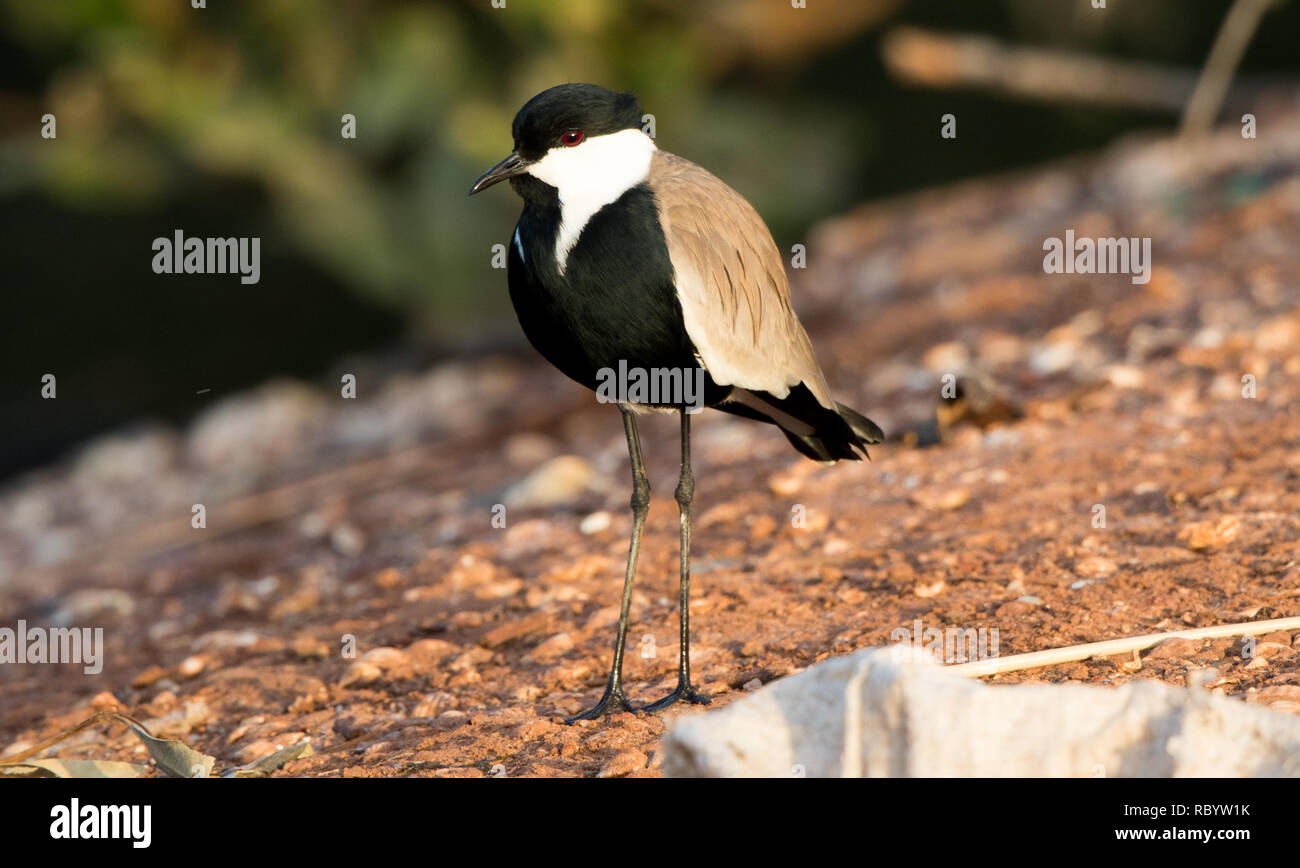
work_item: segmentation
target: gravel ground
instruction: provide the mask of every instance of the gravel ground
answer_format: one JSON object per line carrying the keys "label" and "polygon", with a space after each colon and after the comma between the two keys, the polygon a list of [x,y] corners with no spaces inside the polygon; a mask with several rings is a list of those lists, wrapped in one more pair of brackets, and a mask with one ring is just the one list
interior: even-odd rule
{"label": "gravel ground", "polygon": [[[809,269],[795,273],[795,294],[837,397],[873,417],[891,436],[866,463],[826,467],[799,458],[774,429],[708,412],[697,422],[692,661],[698,685],[719,707],[765,682],[921,627],[995,630],[1001,655],[1157,631],[1300,614],[1300,115],[1282,104],[1257,141],[1227,133],[1189,149],[1167,142],[1130,142],[1097,157],[883,203],[826,222],[807,240]],[[316,752],[275,772],[306,776],[659,775],[658,738],[682,708],[564,727],[558,720],[593,703],[606,679],[628,532],[626,456],[618,414],[527,353],[453,363],[360,386],[354,402],[319,384],[278,383],[219,402],[186,432],[146,426],[96,443],[65,463],[15,482],[0,497],[0,624],[103,626],[106,656],[96,676],[71,666],[0,666],[0,753],[11,754],[111,704],[217,758],[218,772],[309,737]],[[1254,642],[1172,640],[1138,657],[1090,660],[989,679],[1116,684],[1140,678],[1190,684],[1300,714],[1300,634],[1273,633]],[[669,416],[641,424],[655,493],[643,549],[625,677],[635,702],[670,690],[676,661],[676,425]],[[1075,235],[1152,237],[1154,266],[1147,284],[1122,275],[1044,274],[1043,239]],[[116,725],[90,728],[49,751],[53,756],[144,761],[136,739]],[[962,397],[944,401],[940,388],[951,373]],[[206,528],[191,527],[193,504],[205,504]]]}

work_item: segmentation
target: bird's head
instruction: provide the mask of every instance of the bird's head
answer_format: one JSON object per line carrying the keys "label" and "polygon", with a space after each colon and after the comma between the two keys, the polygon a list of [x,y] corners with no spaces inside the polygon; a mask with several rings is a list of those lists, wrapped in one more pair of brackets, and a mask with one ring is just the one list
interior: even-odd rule
{"label": "bird's head", "polygon": [[538,184],[556,189],[560,199],[622,191],[645,179],[655,145],[641,128],[642,114],[637,98],[631,93],[617,93],[593,84],[564,84],[549,89],[528,100],[513,120],[514,151],[478,178],[470,191],[470,196],[503,180],[509,180],[516,191],[527,199]]}

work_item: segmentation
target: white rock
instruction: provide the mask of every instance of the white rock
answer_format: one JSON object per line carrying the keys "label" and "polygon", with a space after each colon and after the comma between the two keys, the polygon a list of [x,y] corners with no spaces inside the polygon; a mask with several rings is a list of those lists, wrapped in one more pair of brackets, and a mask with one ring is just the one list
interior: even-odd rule
{"label": "white rock", "polygon": [[681,716],[663,740],[663,771],[670,777],[791,776],[797,767],[807,776],[887,777],[1180,776],[1300,776],[1300,718],[1247,705],[1203,692],[1140,680],[1115,689],[1078,685],[988,686],[930,664],[895,662],[891,649],[876,649],[825,662],[759,690],[718,711]]}

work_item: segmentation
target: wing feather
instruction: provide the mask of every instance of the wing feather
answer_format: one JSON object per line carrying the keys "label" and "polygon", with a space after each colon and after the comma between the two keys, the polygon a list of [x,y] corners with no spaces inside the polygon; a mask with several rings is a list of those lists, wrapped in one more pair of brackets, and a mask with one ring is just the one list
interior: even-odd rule
{"label": "wing feather", "polygon": [[687,331],[706,369],[718,384],[763,391],[781,399],[802,382],[826,408],[835,408],[809,340],[793,310],[782,257],[761,217],[745,199],[709,172],[687,160],[660,150],[653,157],[648,181],[656,197]]}

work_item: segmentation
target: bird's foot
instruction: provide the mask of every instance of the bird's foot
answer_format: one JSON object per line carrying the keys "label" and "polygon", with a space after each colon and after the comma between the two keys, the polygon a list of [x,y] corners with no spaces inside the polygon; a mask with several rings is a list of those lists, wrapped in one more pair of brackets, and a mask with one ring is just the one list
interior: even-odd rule
{"label": "bird's foot", "polygon": [[677,687],[668,695],[654,702],[644,706],[642,710],[649,712],[657,712],[669,707],[680,700],[693,704],[709,704],[711,700],[707,697],[695,691],[689,681],[679,681]]}
{"label": "bird's foot", "polygon": [[631,712],[635,710],[627,700],[620,685],[610,684],[606,689],[600,700],[590,709],[572,717],[565,719],[565,723],[570,725],[582,720],[594,720],[604,715],[625,712]]}

